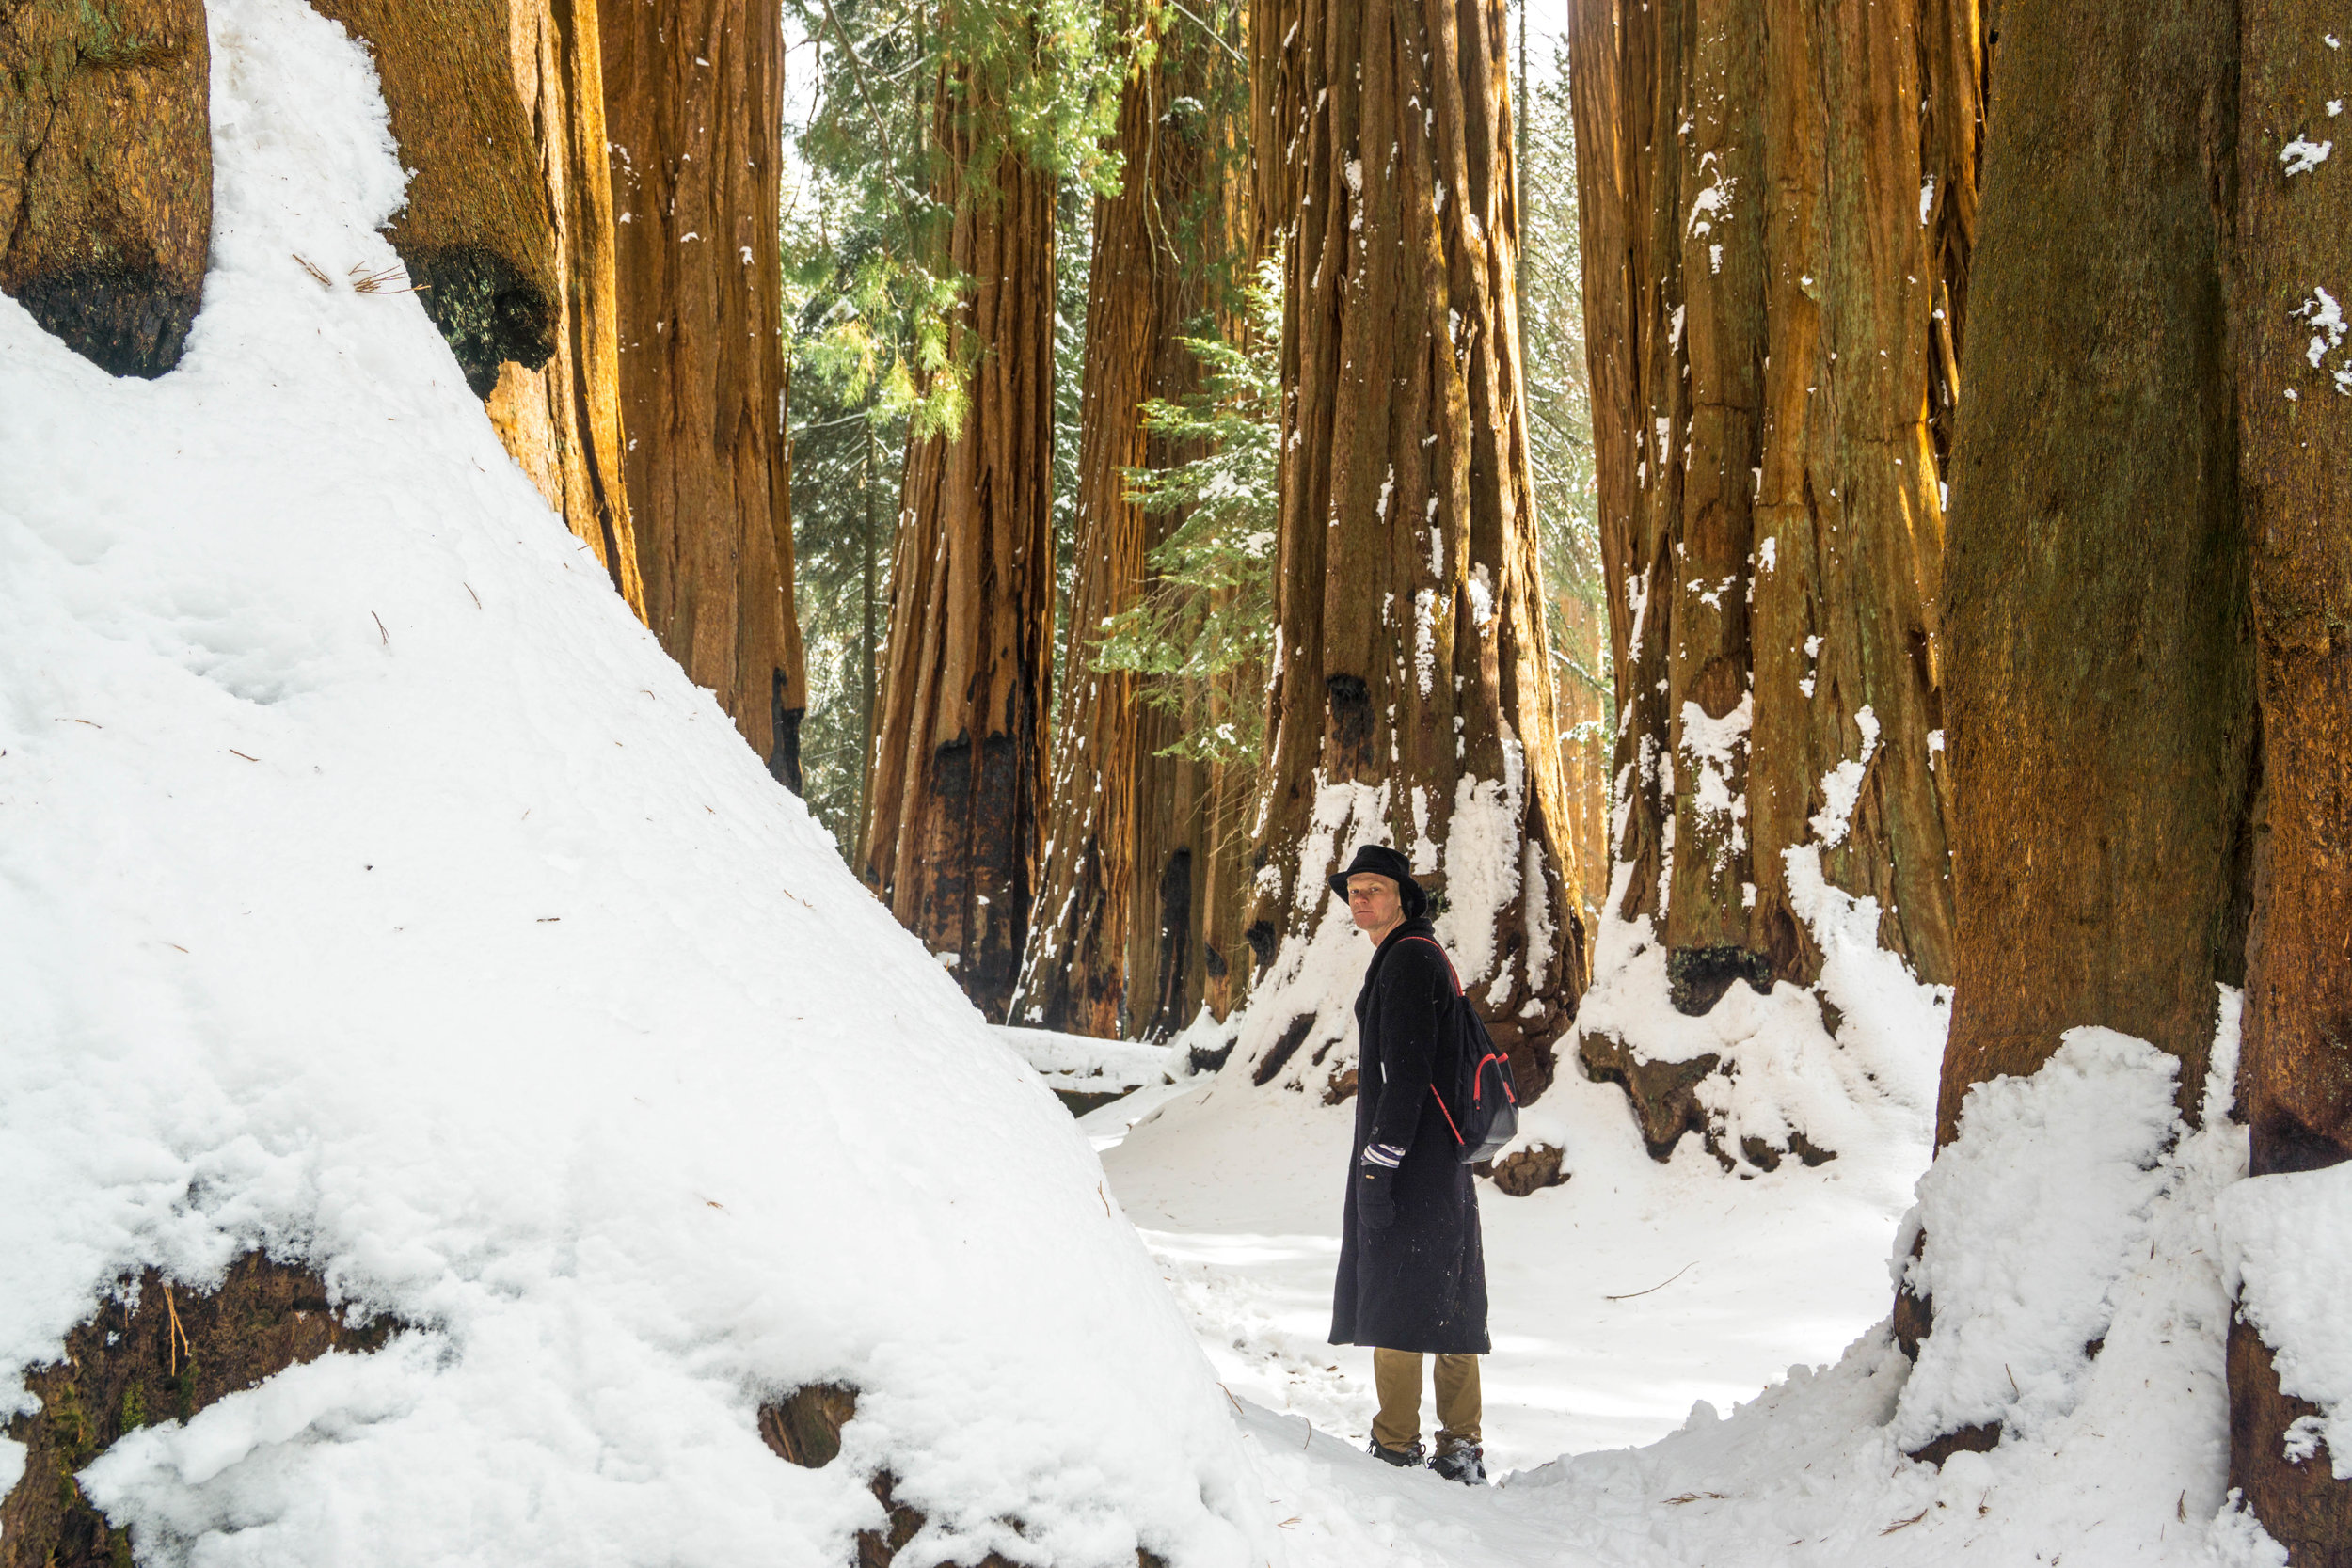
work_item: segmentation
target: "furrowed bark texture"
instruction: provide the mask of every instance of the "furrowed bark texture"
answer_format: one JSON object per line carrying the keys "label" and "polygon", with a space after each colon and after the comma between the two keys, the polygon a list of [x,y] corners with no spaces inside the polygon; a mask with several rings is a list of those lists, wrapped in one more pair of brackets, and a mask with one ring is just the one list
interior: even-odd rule
{"label": "furrowed bark texture", "polygon": [[387,233],[475,395],[488,397],[506,360],[536,371],[555,350],[563,293],[555,236],[536,149],[510,72],[505,0],[438,0],[429,8],[400,0],[310,0],[314,8],[364,43],[374,59],[401,160],[412,171],[405,207]]}
{"label": "furrowed bark texture", "polygon": [[[1561,843],[1565,862],[1564,879],[1586,928],[1596,930],[1612,873],[1608,837],[1609,705],[1601,689],[1571,674],[1560,680],[1558,698],[1563,788],[1568,816]],[[1570,594],[1559,601],[1563,646],[1582,669],[1599,671],[1608,632],[1606,610]],[[1577,977],[1580,990],[1591,981],[1589,947],[1585,953],[1587,970]]]}
{"label": "furrowed bark texture", "polygon": [[2247,803],[2254,746],[2248,582],[2221,271],[2229,234],[2236,35],[2225,8],[2117,8],[2067,0],[2006,12],[1999,40],[1963,386],[1946,610],[1950,641],[1960,959],[1938,1110],[1938,1146],[1954,1137],[1963,1097],[1976,1082],[2041,1068],[2069,1027],[2104,1024],[2179,1055],[2182,1110],[2195,1117],[2216,1024],[2216,982],[2242,980]]}
{"label": "furrowed bark texture", "polygon": [[[1821,961],[1792,879],[1816,859],[1830,886],[1880,903],[1879,940],[1928,981],[1948,980],[1954,958],[1945,789],[1935,749],[1943,722],[1937,596],[1943,566],[1942,467],[1960,393],[1954,367],[1965,323],[1981,118],[1978,22],[1971,0],[1602,0],[1576,10],[1571,51],[1597,478],[1618,704],[1618,919],[1647,919],[1666,952],[1674,1005],[1703,1015],[1735,980],[1813,982]],[[1825,776],[1847,762],[1864,769],[1851,814],[1825,813]]]}
{"label": "furrowed bark texture", "polygon": [[509,361],[486,403],[492,422],[511,454],[575,535],[587,543],[641,621],[646,612],[626,488],[620,398],[613,210],[610,177],[598,17],[595,0],[510,0],[507,33],[513,76],[534,143],[556,238],[558,310],[553,355],[537,372]]}
{"label": "furrowed bark texture", "polygon": [[176,364],[200,300],[211,230],[212,171],[209,121],[209,48],[202,0],[20,0],[0,7],[0,288],[73,350],[114,375],[159,376]]}
{"label": "furrowed bark texture", "polygon": [[[2242,0],[2240,42],[2234,305],[2241,503],[2249,551],[2264,768],[2242,1022],[2241,1099],[2250,1128],[2250,1170],[2255,1176],[2318,1170],[2352,1158],[2352,434],[2342,393],[2352,385],[2352,346],[2328,318],[2352,272],[2341,189],[2322,182],[2328,168],[2290,174],[2292,141],[2327,141],[2328,101],[2344,96],[2343,56],[2323,40],[2336,20],[2311,0]],[[2352,1483],[2335,1480],[2328,1460],[2286,1461],[2285,1429],[2317,1407],[2282,1392],[2271,1347],[2241,1318],[2231,1327],[2229,1370],[2232,1420],[2231,1481],[2297,1568],[2352,1566]]]}
{"label": "furrowed bark texture", "polygon": [[1217,289],[1212,268],[1226,252],[1200,220],[1221,211],[1220,128],[1200,111],[1212,42],[1176,32],[1156,38],[1157,56],[1127,81],[1114,146],[1124,162],[1120,194],[1097,199],[1082,379],[1079,483],[1075,503],[1078,569],[1064,670],[1064,721],[1056,738],[1037,900],[1031,911],[1018,1017],[1044,1027],[1116,1038],[1142,1021],[1158,1023],[1197,987],[1192,818],[1207,808],[1204,769],[1152,754],[1177,738],[1163,725],[1148,725],[1136,678],[1092,668],[1101,626],[1137,604],[1148,585],[1147,549],[1165,538],[1175,519],[1148,514],[1128,499],[1129,470],[1165,467],[1186,457],[1143,432],[1139,414],[1146,399],[1175,399],[1198,383],[1196,361],[1178,338],[1206,329]]}
{"label": "furrowed bark texture", "polygon": [[1188,1025],[1204,1006],[1218,1021],[1230,1015],[1247,990],[1241,935],[1248,899],[1248,814],[1257,777],[1238,767],[1154,754],[1176,740],[1173,718],[1148,710],[1138,714],[1137,784],[1139,850],[1126,955],[1130,1016],[1134,1030],[1143,1037],[1164,1037]]}
{"label": "furrowed bark texture", "polygon": [[987,169],[970,169],[980,117],[1003,112],[979,95],[959,96],[944,72],[935,99],[934,137],[943,168],[936,196],[954,210],[946,269],[975,280],[951,325],[950,346],[959,363],[975,362],[968,411],[957,435],[937,434],[909,444],[902,489],[884,678],[878,701],[863,877],[933,953],[954,956],[958,982],[992,1020],[1004,1021],[1017,982],[1034,886],[1045,775],[1044,735],[1054,592],[1050,501],[1052,331],[1055,295],[1053,181],[1008,152]]}
{"label": "furrowed bark texture", "polygon": [[776,779],[800,788],[798,732],[806,699],[804,664],[794,606],[787,446],[785,438],[778,219],[784,63],[781,11],[752,0],[602,0],[599,16],[614,205],[624,470],[649,626],[695,683],[710,688]]}
{"label": "furrowed bark texture", "polygon": [[1261,222],[1286,230],[1280,520],[1269,762],[1252,840],[1257,874],[1248,934],[1263,973],[1279,942],[1305,941],[1329,901],[1323,881],[1353,838],[1390,842],[1449,879],[1454,947],[1471,958],[1461,976],[1512,1057],[1523,1099],[1540,1093],[1552,1077],[1551,1044],[1573,1019],[1583,934],[1563,883],[1561,769],[1527,452],[1514,277],[1517,239],[1504,6],[1491,0],[1258,0],[1250,35],[1263,41],[1257,84]]}

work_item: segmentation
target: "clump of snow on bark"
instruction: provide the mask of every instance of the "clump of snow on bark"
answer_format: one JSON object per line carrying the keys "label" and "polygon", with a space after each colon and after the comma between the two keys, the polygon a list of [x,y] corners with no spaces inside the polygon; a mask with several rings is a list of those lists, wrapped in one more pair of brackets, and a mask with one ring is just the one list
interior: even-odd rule
{"label": "clump of snow on bark", "polygon": [[[2108,1333],[2126,1260],[2147,1253],[2153,1208],[2168,1177],[2160,1157],[2181,1129],[2172,1102],[2178,1060],[2137,1039],[2099,1027],[2067,1030],[2060,1050],[2030,1078],[2003,1077],[1977,1085],[1966,1094],[1958,1135],[1919,1182],[1919,1206],[1897,1243],[1901,1279],[1933,1309],[1935,1325],[1899,1404],[1893,1430],[1906,1450],[1949,1432],[1997,1422],[2023,1439],[2040,1438],[2072,1412],[2085,1390],[2090,1345]],[[1915,1227],[1925,1228],[1923,1255],[1907,1258]]]}
{"label": "clump of snow on bark", "polygon": [[2301,1449],[2288,1456],[2308,1463],[2324,1440],[2333,1476],[2352,1480],[2352,1252],[2341,1241],[2352,1235],[2352,1165],[2341,1164],[2319,1170],[2256,1177],[2232,1189],[2222,1199],[2220,1220],[2224,1265],[2246,1318],[2271,1349],[2282,1393],[2320,1405],[2319,1418],[2303,1418],[2289,1438]]}
{"label": "clump of snow on bark", "polygon": [[1524,758],[1518,743],[1506,736],[1502,743],[1504,777],[1488,781],[1466,775],[1458,779],[1443,860],[1447,910],[1434,922],[1438,938],[1454,958],[1458,975],[1465,989],[1494,979],[1497,958],[1496,923],[1502,911],[1518,898],[1521,883],[1521,848],[1524,837]]}
{"label": "clump of snow on bark", "polygon": [[2332,150],[2332,141],[2312,142],[2297,135],[2285,144],[2280,156],[2286,177],[2291,177],[2313,171],[2329,157]]}
{"label": "clump of snow on bark", "polygon": [[1739,704],[1720,718],[1710,718],[1696,701],[1685,701],[1680,717],[1680,748],[1692,768],[1692,805],[1702,819],[1709,822],[1718,836],[1713,854],[1717,863],[1745,847],[1746,799],[1734,785],[1740,752],[1746,748],[1754,716],[1753,692],[1743,692]]}
{"label": "clump of snow on bark", "polygon": [[[1675,816],[1662,815],[1657,916],[1624,917],[1633,863],[1617,863],[1593,944],[1593,981],[1579,1009],[1577,1037],[1607,1037],[1645,1062],[1691,1062],[1712,1053],[1718,1066],[1695,1089],[1714,1148],[1727,1155],[1754,1138],[1770,1150],[1788,1150],[1794,1132],[1832,1152],[1861,1139],[1917,1142],[1933,1098],[1948,1016],[1950,988],[1925,985],[1878,940],[1883,912],[1875,898],[1852,896],[1826,881],[1819,843],[1789,848],[1782,856],[1788,901],[1822,956],[1820,974],[1810,988],[1776,980],[1763,996],[1736,981],[1704,1018],[1690,1018],[1672,1006],[1666,948],[1659,934],[1669,892]],[[1734,744],[1744,744],[1753,704],[1746,699],[1723,720],[1708,720],[1694,703],[1684,705],[1682,750],[1698,771],[1697,802],[1737,821],[1741,800],[1709,779],[1726,770]],[[1673,799],[1673,773],[1667,759],[1644,736],[1631,768],[1620,770],[1612,805],[1611,834],[1622,842],[1637,786]],[[1865,767],[1849,759],[1822,781],[1840,811],[1851,814]],[[1880,729],[1867,707],[1858,716],[1868,757]],[[1835,1035],[1824,1018],[1823,1002],[1840,1017]],[[1846,816],[1832,822],[1842,839]]]}
{"label": "clump of snow on bark", "polygon": [[[298,0],[209,0],[215,216],[204,304],[180,369],[153,382],[109,378],[0,301],[0,1413],[32,1407],[23,1384],[124,1273],[151,1264],[197,1288],[254,1247],[315,1266],[342,1299],[426,1326],[374,1357],[329,1357],[125,1439],[83,1473],[86,1489],[157,1563],[841,1563],[882,1514],[866,1483],[884,1465],[931,1524],[912,1557],[1134,1565],[1138,1544],[1183,1562],[1260,1563],[1280,1550],[1220,1392],[1067,1114],[845,867],[823,832],[644,630],[509,459],[417,298],[320,289],[292,252],[336,278],[396,264],[378,229],[404,185],[365,54]],[[864,1390],[842,1460],[819,1471],[786,1465],[756,1435],[760,1402],[818,1379]]]}
{"label": "clump of snow on bark", "polygon": [[1861,756],[1839,761],[1820,781],[1824,805],[1808,821],[1821,847],[1834,847],[1845,839],[1867,768],[1879,742],[1881,729],[1872,707],[1866,705],[1855,711],[1854,720],[1862,739]]}

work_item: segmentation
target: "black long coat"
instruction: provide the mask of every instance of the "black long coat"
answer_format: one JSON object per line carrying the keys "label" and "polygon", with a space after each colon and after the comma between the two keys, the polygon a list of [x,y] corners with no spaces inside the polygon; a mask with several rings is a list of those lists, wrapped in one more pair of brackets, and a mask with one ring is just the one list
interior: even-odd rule
{"label": "black long coat", "polygon": [[[1354,1007],[1359,1027],[1359,1089],[1330,1340],[1409,1352],[1484,1354],[1489,1351],[1482,1240],[1472,1172],[1459,1162],[1457,1142],[1432,1087],[1433,1074],[1454,1065],[1440,1061],[1439,1021],[1456,992],[1451,968],[1426,920],[1406,920],[1380,943]],[[1396,1222],[1384,1231],[1361,1225],[1357,1208],[1363,1149],[1375,1141],[1406,1148],[1393,1180]]]}

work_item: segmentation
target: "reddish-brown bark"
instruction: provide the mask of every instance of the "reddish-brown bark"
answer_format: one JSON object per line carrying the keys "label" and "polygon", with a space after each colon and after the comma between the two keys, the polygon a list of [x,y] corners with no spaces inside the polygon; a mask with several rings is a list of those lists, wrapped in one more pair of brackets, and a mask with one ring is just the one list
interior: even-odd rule
{"label": "reddish-brown bark", "polygon": [[[2214,194],[2230,189],[2234,28],[2218,11],[2123,9],[2075,0],[2007,18],[1994,68],[2003,93],[1988,148],[1953,485],[1954,518],[1945,612],[1950,639],[1959,963],[1938,1118],[1939,1143],[1951,1140],[1966,1088],[1994,1075],[2034,1072],[2074,1025],[2106,1025],[2181,1056],[2182,1106],[2194,1117],[2216,1023],[2216,981],[2242,978],[2246,811],[2253,742],[2246,566],[2221,277],[2230,217]],[[2078,134],[2090,113],[2112,128],[2097,139]]]}
{"label": "reddish-brown bark", "polygon": [[486,398],[509,360],[534,371],[547,362],[555,346],[562,294],[555,236],[533,139],[516,90],[507,50],[507,0],[441,0],[430,8],[390,0],[310,0],[314,9],[339,23],[364,43],[373,59],[403,165],[411,170],[405,204],[387,232],[472,391]]}
{"label": "reddish-brown bark", "polygon": [[793,596],[788,458],[784,427],[780,255],[776,241],[782,150],[783,38],[780,9],[747,0],[601,0],[599,19],[614,201],[624,470],[643,579],[646,623],[696,683],[710,688],[780,782],[799,787],[798,730],[807,690]]}
{"label": "reddish-brown bark", "polygon": [[[1703,1013],[1733,978],[1813,980],[1820,959],[1789,891],[1787,851],[1817,846],[1830,884],[1880,902],[1880,940],[1930,981],[1949,978],[1952,957],[1944,792],[1933,752],[1942,723],[1936,600],[1943,564],[1941,467],[1958,392],[1952,377],[1973,237],[1980,93],[1975,8],[1965,0],[1689,0],[1653,6],[1605,0],[1577,9],[1571,45],[1597,465],[1620,721],[1615,764],[1629,799],[1613,858],[1631,866],[1618,916],[1654,920],[1684,1010]],[[1825,774],[1847,759],[1867,763],[1859,803],[1841,841],[1814,829]],[[1710,808],[1707,763],[1686,736],[1736,717],[1752,704],[1746,736],[1711,765],[1734,809]]]}
{"label": "reddish-brown bark", "polygon": [[212,171],[209,116],[209,46],[201,0],[24,0],[0,9],[0,288],[72,348],[111,372],[152,378],[175,365],[199,303],[211,233]]}
{"label": "reddish-brown bark", "polygon": [[1164,467],[1185,457],[1142,429],[1144,401],[1175,399],[1198,383],[1198,363],[1180,337],[1208,328],[1220,299],[1223,264],[1237,238],[1215,232],[1222,214],[1227,129],[1201,110],[1216,44],[1193,31],[1152,32],[1153,59],[1128,78],[1113,146],[1124,168],[1121,191],[1096,202],[1081,399],[1075,555],[1078,561],[1041,866],[1016,1012],[1023,1021],[1103,1037],[1181,1024],[1186,1001],[1200,994],[1202,908],[1194,899],[1208,889],[1209,769],[1154,754],[1178,738],[1145,711],[1136,676],[1094,668],[1100,627],[1136,604],[1148,587],[1147,550],[1166,537],[1175,518],[1148,513],[1129,499],[1130,471]]}
{"label": "reddish-brown bark", "polygon": [[[2326,42],[2331,16],[2309,0],[2247,0],[2241,5],[2233,307],[2240,496],[2251,562],[2256,680],[2263,749],[2242,1032],[2241,1106],[2250,1125],[2250,1170],[2256,1175],[2318,1170],[2352,1158],[2352,438],[2340,407],[2352,370],[2343,327],[2328,324],[2335,296],[2320,291],[2352,275],[2352,250],[2340,197],[2285,155],[2293,139],[2326,140],[2330,97],[2343,93],[2339,53]],[[2352,1566],[2352,1489],[2325,1460],[2288,1461],[2282,1435],[2314,1406],[2281,1390],[2271,1347],[2242,1319],[2232,1325],[2229,1368],[2232,1418],[2231,1481],[2296,1568]]]}
{"label": "reddish-brown bark", "polygon": [[1053,588],[1050,495],[1052,333],[1054,308],[1054,181],[1006,151],[985,169],[969,166],[976,148],[1002,143],[983,135],[982,117],[998,111],[976,82],[957,80],[951,64],[938,82],[933,125],[941,172],[937,197],[953,210],[946,269],[974,280],[951,325],[950,353],[973,368],[968,409],[959,430],[913,441],[907,454],[892,582],[885,673],[878,697],[862,875],[931,951],[953,958],[958,982],[991,1018],[1004,1018],[1016,984],[1035,881],[1042,797]]}
{"label": "reddish-brown bark", "polygon": [[554,354],[537,372],[509,362],[486,403],[493,424],[514,458],[575,534],[589,545],[635,614],[646,614],[626,485],[620,401],[614,224],[604,106],[600,33],[596,0],[509,0],[507,40],[516,85],[532,136],[555,233],[559,295]]}
{"label": "reddish-brown bark", "polygon": [[[1514,1059],[1523,1095],[1539,1094],[1552,1074],[1550,1047],[1573,1015],[1583,936],[1562,881],[1560,760],[1527,453],[1515,287],[1517,228],[1504,6],[1494,0],[1257,0],[1249,28],[1259,46],[1253,120],[1260,157],[1258,223],[1283,241],[1285,285],[1277,646],[1267,765],[1251,855],[1258,871],[1248,935],[1263,970],[1280,942],[1301,939],[1318,910],[1332,851],[1363,832],[1440,865],[1454,847],[1457,805],[1477,790],[1502,818],[1489,872],[1509,893],[1466,917],[1492,924],[1468,943],[1490,954],[1484,972],[1462,975]],[[1314,857],[1305,847],[1321,799],[1328,811],[1347,785],[1346,821]],[[1305,1027],[1282,1029],[1258,1070],[1298,1049]]]}

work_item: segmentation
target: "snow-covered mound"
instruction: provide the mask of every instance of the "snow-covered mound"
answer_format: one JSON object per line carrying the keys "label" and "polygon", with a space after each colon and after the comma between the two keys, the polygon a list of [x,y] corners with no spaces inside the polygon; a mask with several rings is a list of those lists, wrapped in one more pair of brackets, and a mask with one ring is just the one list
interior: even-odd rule
{"label": "snow-covered mound", "polygon": [[[2172,1111],[2176,1061],[2144,1043],[2103,1029],[2077,1029],[2036,1075],[1979,1084],[1966,1098],[1959,1135],[1919,1184],[1921,1206],[1899,1235],[1893,1264],[1932,1305],[1935,1324],[1915,1369],[1881,1323],[1829,1369],[1792,1367],[1788,1379],[1724,1419],[1701,1406],[1679,1433],[1643,1449],[1581,1455],[1515,1479],[1513,1505],[1555,1519],[1604,1561],[1913,1567],[1916,1565],[2042,1562],[2110,1568],[2276,1563],[2224,1490],[2229,1432],[2222,1348],[2231,1312],[2216,1216],[2246,1172],[2247,1130],[2229,1118],[2237,1052],[2235,994],[2226,993],[2199,1127],[2187,1128]],[[1919,1442],[1969,1426],[1999,1438],[1990,1452],[1954,1451],[1938,1468],[1904,1458]],[[1922,1219],[1928,1242],[1919,1260],[1908,1256]]]}
{"label": "snow-covered mound", "polygon": [[[125,1272],[149,1263],[199,1286],[255,1246],[310,1262],[347,1301],[426,1325],[375,1357],[334,1356],[128,1438],[84,1474],[84,1487],[160,1561],[838,1564],[881,1512],[863,1481],[883,1465],[932,1525],[901,1560],[996,1550],[1025,1563],[1134,1565],[1138,1543],[1183,1564],[1264,1561],[1269,1529],[1224,1399],[1068,1115],[842,866],[828,840],[645,633],[507,458],[415,298],[354,293],[345,279],[394,264],[378,230],[404,186],[365,55],[298,0],[210,0],[217,208],[206,301],[182,368],[155,383],[106,378],[0,299],[0,1416],[29,1408],[21,1384]],[[818,1471],[783,1464],[754,1430],[761,1400],[818,1379],[864,1391],[841,1462]],[[0,1490],[17,1481],[24,1450],[3,1442]]]}

